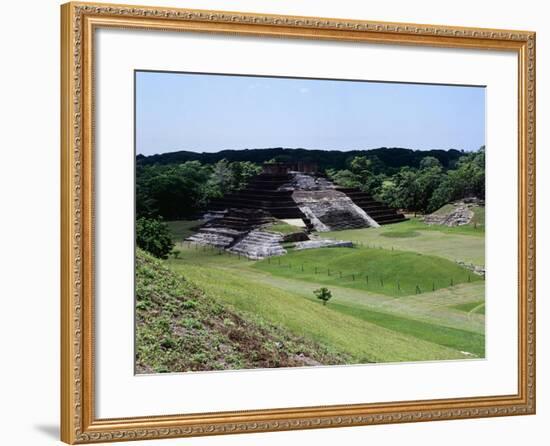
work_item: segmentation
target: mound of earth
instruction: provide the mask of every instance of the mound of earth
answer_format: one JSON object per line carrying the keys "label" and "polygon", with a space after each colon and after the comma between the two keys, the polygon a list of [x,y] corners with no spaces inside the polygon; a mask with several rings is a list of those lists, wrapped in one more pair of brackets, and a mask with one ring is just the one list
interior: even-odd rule
{"label": "mound of earth", "polygon": [[166,267],[158,260],[138,249],[136,257],[136,371],[141,374],[150,373],[262,368],[344,364],[350,361],[347,356],[330,350],[326,347],[295,335],[280,328],[240,313],[207,295],[200,289]]}
{"label": "mound of earth", "polygon": [[447,204],[433,213],[424,217],[424,222],[430,225],[437,224],[452,227],[466,225],[474,222],[476,215],[484,214],[484,202],[474,198],[469,198]]}

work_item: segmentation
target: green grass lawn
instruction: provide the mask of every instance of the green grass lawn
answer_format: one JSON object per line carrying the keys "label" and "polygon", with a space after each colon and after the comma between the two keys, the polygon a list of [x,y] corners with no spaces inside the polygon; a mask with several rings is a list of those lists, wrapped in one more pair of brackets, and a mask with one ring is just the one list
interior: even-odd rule
{"label": "green grass lawn", "polygon": [[[451,227],[437,224],[429,225],[422,221],[421,217],[413,217],[408,220],[403,222],[382,226],[381,228],[385,230],[384,232],[407,231],[413,230],[428,231],[434,231],[454,235],[464,235],[484,237],[485,233],[484,226],[470,224],[458,226],[453,226]],[[478,213],[480,212],[474,210],[474,216]]]}
{"label": "green grass lawn", "polygon": [[481,280],[478,276],[450,261],[433,256],[394,250],[370,248],[322,248],[292,252],[282,257],[266,259],[256,263],[255,267],[274,275],[313,282],[327,286],[333,285],[363,290],[397,297],[431,291],[463,283]]}
{"label": "green grass lawn", "polygon": [[481,334],[472,332],[428,323],[412,319],[375,311],[336,303],[334,303],[330,306],[341,313],[348,314],[374,324],[396,331],[413,336],[416,338],[431,342],[459,350],[468,352],[480,357],[484,357],[485,347],[485,337]]}
{"label": "green grass lawn", "polygon": [[485,314],[485,303],[482,299],[482,301],[477,301],[454,305],[451,307],[461,311],[469,313]]}
{"label": "green grass lawn", "polygon": [[422,235],[420,232],[411,230],[404,230],[400,231],[392,231],[382,232],[380,235],[387,238],[406,238],[417,237]]}
{"label": "green grass lawn", "polygon": [[195,228],[203,222],[200,220],[181,220],[177,221],[170,221],[166,222],[168,226],[174,241],[179,243],[186,238],[191,235],[195,232]]}
{"label": "green grass lawn", "polygon": [[214,267],[207,268],[194,264],[186,264],[180,260],[171,260],[170,265],[172,269],[183,274],[193,283],[198,284],[210,295],[232,305],[239,310],[253,314],[273,324],[282,326],[299,336],[305,337],[333,348],[349,355],[358,363],[375,362],[389,362],[468,358],[460,349],[421,339],[405,332],[410,329],[397,330],[384,327],[387,321],[372,323],[357,315],[347,314],[329,303],[325,306],[300,294],[250,279],[239,273],[238,269]]}
{"label": "green grass lawn", "polygon": [[[484,281],[475,282],[457,285],[451,288],[440,289],[432,292],[415,295],[405,296],[398,298],[357,289],[334,286],[329,287],[333,295],[330,303],[339,303],[425,322],[435,325],[440,325],[483,334],[485,329],[483,314],[471,314],[452,308],[453,305],[475,301],[484,300]],[[316,283],[271,275],[255,268],[246,268],[238,272],[247,281],[266,284],[290,292],[294,295],[318,301],[314,298],[313,292],[321,286]]]}
{"label": "green grass lawn", "polygon": [[267,230],[277,232],[284,234],[288,234],[302,231],[305,229],[300,227],[289,224],[283,221],[277,221],[266,228]]}
{"label": "green grass lawn", "polygon": [[[351,357],[353,363],[460,359],[484,356],[484,280],[457,265],[454,260],[463,260],[483,265],[484,240],[480,232],[468,234],[455,228],[429,229],[419,220],[380,227],[320,234],[332,238],[360,241],[358,248],[327,248],[299,251],[291,250],[287,255],[262,261],[254,261],[208,248],[178,245],[179,258],[171,258],[166,262],[171,268],[202,289],[209,295],[238,310]],[[325,307],[314,297],[313,290],[326,285],[334,296]],[[175,224],[181,236],[191,225]],[[442,277],[431,292],[435,275]],[[423,292],[416,295],[417,282]],[[396,290],[398,276],[401,290]],[[453,287],[448,283],[453,275]],[[367,270],[370,284],[366,285]]]}
{"label": "green grass lawn", "polygon": [[484,231],[485,223],[485,207],[476,206],[472,208],[472,209],[474,213],[474,218],[473,216],[471,223],[470,221],[470,226],[476,226],[474,227],[481,226]]}
{"label": "green grass lawn", "polygon": [[382,226],[378,228],[358,229],[320,233],[319,235],[325,238],[353,241],[364,246],[403,250],[432,255],[455,261],[459,260],[483,266],[485,262],[484,237],[485,233],[483,227],[464,226],[454,227],[449,227],[437,225],[427,225],[418,219]]}

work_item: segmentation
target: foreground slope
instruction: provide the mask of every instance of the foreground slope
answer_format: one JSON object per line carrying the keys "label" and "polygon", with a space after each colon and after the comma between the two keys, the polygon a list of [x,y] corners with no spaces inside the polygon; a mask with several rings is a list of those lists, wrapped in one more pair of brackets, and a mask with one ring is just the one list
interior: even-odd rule
{"label": "foreground slope", "polygon": [[[198,284],[209,295],[247,314],[252,314],[295,334],[346,353],[351,357],[347,364],[434,360],[463,359],[483,355],[483,336],[468,335],[471,339],[465,337],[465,330],[470,328],[467,324],[456,321],[449,326],[445,326],[446,315],[438,312],[429,317],[432,311],[413,304],[407,305],[408,300],[415,300],[423,295],[395,298],[348,288],[330,286],[334,296],[326,306],[322,305],[311,292],[321,284],[272,275],[255,268],[256,262],[243,260],[231,255],[219,255],[214,251],[183,248],[178,259],[171,259],[167,262],[171,268]],[[463,299],[436,299],[440,305],[462,303]],[[468,318],[467,314],[458,310],[451,310],[452,314],[464,321]],[[396,308],[384,306],[389,301],[402,304]],[[440,292],[425,293],[424,297],[436,294]],[[422,314],[414,315],[414,308]],[[385,318],[380,318],[380,312],[385,314]],[[473,340],[475,349],[471,347]],[[427,323],[419,324],[414,321]]]}
{"label": "foreground slope", "polygon": [[167,269],[161,262],[138,249],[136,260],[136,373],[179,372],[190,371],[302,366],[326,364],[343,364],[349,361],[347,355],[335,352],[319,344],[291,334],[286,330],[242,314],[212,298],[177,274]]}

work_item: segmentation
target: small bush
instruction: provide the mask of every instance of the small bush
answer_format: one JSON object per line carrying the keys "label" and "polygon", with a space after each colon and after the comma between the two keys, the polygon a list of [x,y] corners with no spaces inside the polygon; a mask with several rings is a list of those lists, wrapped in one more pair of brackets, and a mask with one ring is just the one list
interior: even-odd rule
{"label": "small bush", "polygon": [[315,296],[323,302],[323,305],[327,305],[325,304],[331,299],[332,295],[331,291],[327,288],[325,286],[314,291]]}
{"label": "small bush", "polygon": [[168,226],[160,219],[149,219],[144,217],[137,220],[136,225],[136,240],[137,246],[157,257],[162,259],[166,259],[174,247]]}

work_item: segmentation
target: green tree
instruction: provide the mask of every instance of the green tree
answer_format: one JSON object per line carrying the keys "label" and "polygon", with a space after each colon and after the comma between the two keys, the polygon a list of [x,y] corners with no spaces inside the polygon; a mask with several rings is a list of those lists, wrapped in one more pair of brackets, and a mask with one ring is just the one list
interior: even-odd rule
{"label": "green tree", "polygon": [[225,193],[233,190],[234,178],[233,173],[227,160],[222,159],[214,165],[206,186],[207,188],[208,198],[215,198],[222,197]]}
{"label": "green tree", "polygon": [[384,171],[384,165],[376,155],[370,156],[357,156],[350,159],[347,164],[350,168],[341,170],[328,169],[327,174],[332,181],[341,186],[346,187],[355,187],[374,195],[379,192],[386,177],[382,172]]}
{"label": "green tree", "polygon": [[141,217],[136,222],[136,242],[137,246],[157,257],[162,259],[166,259],[174,247],[174,244],[171,238],[168,226],[160,219],[152,219]]}
{"label": "green tree", "polygon": [[385,180],[380,188],[378,193],[375,197],[378,201],[382,202],[392,207],[400,207],[400,204],[397,199],[398,193],[398,188],[393,180]]}
{"label": "green tree", "polygon": [[392,177],[392,179],[394,186],[395,195],[391,201],[391,205],[398,208],[402,208],[418,212],[420,203],[420,196],[419,185],[417,181],[417,170],[409,167],[403,167],[397,174]]}
{"label": "green tree", "polygon": [[329,178],[335,183],[341,186],[349,188],[359,188],[361,185],[355,174],[349,170],[345,169],[341,170],[328,169],[326,173]]}
{"label": "green tree", "polygon": [[207,198],[205,185],[211,173],[211,167],[202,165],[199,161],[189,161],[181,164],[137,166],[136,174],[136,216],[149,218],[161,216],[167,219],[179,219],[188,217],[192,215],[205,204]]}
{"label": "green tree", "polygon": [[452,201],[454,193],[454,189],[451,175],[447,174],[442,180],[435,190],[430,198],[428,206],[431,212],[432,212],[440,208],[447,203]]}
{"label": "green tree", "polygon": [[448,171],[432,194],[428,207],[428,211],[432,212],[445,204],[452,201],[467,197],[474,196],[481,199],[485,199],[485,146],[482,146],[479,151],[466,154],[460,158],[456,164],[456,168]]}
{"label": "green tree", "polygon": [[332,292],[327,288],[325,287],[321,287],[313,292],[317,298],[321,300],[324,306],[330,300],[332,296]]}
{"label": "green tree", "polygon": [[434,192],[441,183],[444,176],[441,166],[437,159],[433,158],[433,160],[437,161],[437,164],[431,163],[426,163],[425,167],[418,170],[416,180],[418,195],[418,210],[425,213],[427,212],[431,212],[437,209],[430,209],[430,202]]}
{"label": "green tree", "polygon": [[422,169],[438,167],[441,168],[442,166],[439,160],[436,158],[432,156],[427,156],[423,158],[422,158],[420,162],[420,168]]}
{"label": "green tree", "polygon": [[253,163],[249,161],[243,161],[239,162],[233,162],[229,165],[232,172],[233,178],[233,189],[239,190],[245,188],[249,182],[251,178],[260,173],[262,169],[260,165]]}
{"label": "green tree", "polygon": [[391,206],[406,209],[417,212],[429,213],[434,211],[449,202],[470,196],[475,196],[484,200],[485,190],[485,148],[481,147],[479,151],[471,153],[464,153],[455,164],[454,169],[445,171],[441,163],[436,157],[426,156],[420,161],[418,170],[409,166],[401,168],[399,172],[385,180],[378,190],[377,198]]}

